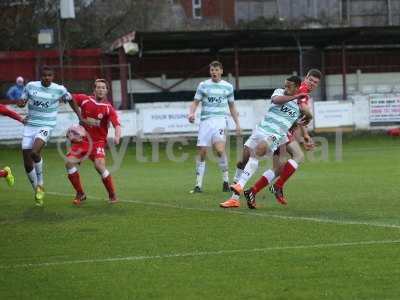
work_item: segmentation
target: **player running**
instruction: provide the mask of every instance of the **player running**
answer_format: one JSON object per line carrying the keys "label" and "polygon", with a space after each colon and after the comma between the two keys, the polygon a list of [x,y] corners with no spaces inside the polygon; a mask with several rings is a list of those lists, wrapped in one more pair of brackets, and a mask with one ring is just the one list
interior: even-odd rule
{"label": "player running", "polygon": [[10,187],[14,185],[14,182],[15,180],[10,167],[4,167],[4,169],[0,169],[0,178],[5,178],[5,179],[7,183]]}
{"label": "player running", "polygon": [[229,186],[228,163],[225,151],[227,120],[227,107],[236,125],[236,134],[240,135],[240,126],[238,117],[238,113],[234,104],[234,95],[233,86],[229,83],[221,79],[223,72],[223,65],[218,61],[212,61],[209,70],[211,78],[202,82],[198,85],[194,100],[190,108],[188,118],[189,122],[194,123],[196,110],[200,102],[202,103],[201,114],[201,119],[197,143],[198,151],[198,158],[196,162],[196,183],[194,188],[190,193],[198,193],[202,192],[202,186],[205,169],[205,161],[208,148],[213,146],[218,156],[218,162],[222,175],[223,184],[222,189],[225,192],[229,191]]}
{"label": "player running", "polygon": [[[307,74],[299,89],[298,93],[304,93],[304,96],[298,100],[302,106],[307,107],[308,105],[308,94],[312,92],[318,85],[322,77],[322,75],[320,71],[316,69],[311,69]],[[273,170],[267,170],[255,185],[255,189],[259,187],[260,189],[264,187],[269,183],[270,183],[278,176],[282,166],[279,159],[280,151],[275,151],[273,159]],[[292,159],[300,163],[304,160],[304,155],[294,138],[294,133],[291,129],[288,134],[288,143],[289,147],[288,151],[291,155]],[[241,175],[245,166],[249,159],[250,155],[250,150],[245,144],[243,151],[242,160],[238,162],[234,178],[234,182],[237,182]],[[233,193],[231,197],[224,202],[220,203],[220,206],[224,208],[235,208],[240,206],[240,196]],[[313,142],[307,130],[306,126],[298,125],[304,138],[304,145],[306,149],[311,149],[313,146]],[[278,199],[282,201],[282,198]]]}
{"label": "player running", "polygon": [[[280,153],[279,149],[275,152],[273,170],[270,169],[265,172],[252,187],[244,192],[246,198],[248,203],[252,203],[255,207],[255,198],[256,194],[274,180],[275,176],[279,176],[275,183],[270,187],[270,191],[274,194],[277,201],[281,204],[286,205],[287,203],[283,193],[283,188],[288,179],[295,173],[298,168],[298,166],[304,162],[304,155],[298,142],[295,138],[295,132],[298,127],[304,140],[304,147],[307,151],[313,149],[314,145],[313,141],[308,132],[306,126],[300,125],[298,126],[294,126],[289,132],[287,138],[286,149],[291,158],[284,163],[279,159]],[[309,105],[309,94],[318,86],[322,76],[321,72],[316,69],[311,69],[307,74],[298,91],[307,95],[297,100],[300,107],[306,109]]]}
{"label": "player running", "polygon": [[82,116],[87,123],[82,125],[85,128],[87,135],[82,142],[72,144],[70,151],[67,155],[66,167],[69,179],[76,192],[76,196],[72,203],[76,205],[80,205],[82,201],[87,200],[81,184],[80,177],[77,167],[87,155],[93,161],[95,169],[101,175],[102,181],[108,193],[110,203],[117,203],[117,198],[115,192],[111,175],[106,167],[105,154],[105,147],[107,143],[108,128],[110,121],[115,129],[115,134],[114,143],[119,145],[121,134],[121,129],[117,114],[113,107],[107,100],[108,88],[108,82],[103,79],[97,79],[94,83],[94,95],[76,94],[72,95],[74,100],[81,110]]}
{"label": "player running", "polygon": [[80,121],[82,120],[79,109],[73,101],[66,89],[63,85],[59,85],[53,82],[54,78],[54,73],[52,69],[46,65],[41,68],[41,81],[36,81],[30,82],[26,85],[21,98],[24,102],[24,105],[28,104],[28,112],[23,134],[22,145],[24,164],[26,173],[31,184],[35,192],[35,200],[37,206],[43,206],[44,191],[43,170],[43,160],[41,154],[42,150],[51,136],[52,129],[56,126],[58,110],[60,100],[67,101],[78,117]]}

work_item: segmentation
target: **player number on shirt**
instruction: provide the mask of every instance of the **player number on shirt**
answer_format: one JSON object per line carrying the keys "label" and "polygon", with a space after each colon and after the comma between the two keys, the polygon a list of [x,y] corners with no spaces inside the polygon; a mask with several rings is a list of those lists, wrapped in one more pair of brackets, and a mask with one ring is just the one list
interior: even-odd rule
{"label": "player number on shirt", "polygon": [[96,149],[96,153],[99,155],[105,155],[105,152],[104,148],[101,147],[97,147]]}

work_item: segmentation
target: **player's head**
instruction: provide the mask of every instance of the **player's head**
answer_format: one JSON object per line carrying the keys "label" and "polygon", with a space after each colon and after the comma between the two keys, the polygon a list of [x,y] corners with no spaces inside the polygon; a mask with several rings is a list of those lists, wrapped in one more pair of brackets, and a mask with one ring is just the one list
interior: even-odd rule
{"label": "player's head", "polygon": [[294,75],[289,77],[285,80],[285,94],[291,96],[297,94],[299,88],[301,84],[301,78],[297,76]]}
{"label": "player's head", "polygon": [[212,80],[216,82],[220,81],[223,73],[223,67],[221,62],[217,61],[212,61],[209,66],[209,70],[210,74]]}
{"label": "player's head", "polygon": [[94,93],[97,99],[102,100],[107,98],[108,90],[108,84],[107,80],[103,79],[96,79],[94,83]]}
{"label": "player's head", "polygon": [[54,72],[52,68],[48,66],[44,65],[46,66],[42,66],[40,70],[41,81],[43,86],[47,87],[50,86],[50,85],[54,79]]}
{"label": "player's head", "polygon": [[304,80],[305,83],[311,92],[313,90],[319,85],[320,81],[322,78],[322,72],[317,69],[310,69],[307,74]]}

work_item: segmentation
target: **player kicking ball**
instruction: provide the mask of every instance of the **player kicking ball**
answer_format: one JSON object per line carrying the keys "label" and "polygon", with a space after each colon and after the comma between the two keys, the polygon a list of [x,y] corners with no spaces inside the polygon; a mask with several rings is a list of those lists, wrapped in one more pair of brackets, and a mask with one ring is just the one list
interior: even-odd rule
{"label": "player kicking ball", "polygon": [[101,177],[104,185],[108,193],[110,203],[113,204],[117,202],[117,199],[114,188],[111,173],[106,169],[105,148],[107,141],[108,129],[110,121],[115,129],[115,133],[114,144],[119,145],[121,134],[121,129],[117,114],[113,107],[107,100],[108,90],[108,82],[103,79],[97,79],[94,83],[94,95],[76,94],[72,95],[74,102],[80,107],[82,116],[85,122],[84,127],[86,134],[80,142],[72,143],[70,151],[67,155],[66,168],[68,174],[68,178],[76,192],[76,196],[72,203],[78,206],[87,198],[81,184],[79,172],[77,167],[87,156],[94,162],[94,167]]}
{"label": "player kicking ball", "polygon": [[4,169],[0,169],[0,178],[5,178],[5,179],[7,183],[10,187],[14,185],[15,180],[10,167],[4,167]]}
{"label": "player kicking ball", "polygon": [[223,73],[223,65],[218,61],[214,61],[210,63],[209,70],[211,78],[199,84],[192,104],[189,111],[188,119],[190,123],[194,123],[195,119],[195,112],[200,102],[201,104],[201,118],[197,143],[198,153],[198,158],[196,162],[196,183],[194,188],[190,193],[198,193],[202,192],[203,177],[205,172],[205,161],[208,149],[213,146],[218,157],[218,162],[222,175],[223,184],[222,189],[225,192],[229,192],[229,186],[228,163],[225,151],[227,120],[227,108],[228,108],[235,123],[237,136],[240,134],[240,126],[238,117],[238,113],[234,104],[234,91],[232,85],[221,78]]}
{"label": "player kicking ball", "polygon": [[22,146],[25,170],[29,180],[35,192],[35,201],[37,206],[43,206],[43,201],[45,194],[44,190],[43,169],[43,159],[41,153],[51,135],[52,129],[56,126],[58,111],[60,100],[67,101],[78,117],[80,121],[82,120],[79,109],[75,104],[64,86],[54,83],[54,73],[52,69],[46,65],[41,68],[41,80],[37,81],[29,82],[25,87],[21,97],[23,103],[18,106],[23,106],[28,104],[28,111],[23,133]]}

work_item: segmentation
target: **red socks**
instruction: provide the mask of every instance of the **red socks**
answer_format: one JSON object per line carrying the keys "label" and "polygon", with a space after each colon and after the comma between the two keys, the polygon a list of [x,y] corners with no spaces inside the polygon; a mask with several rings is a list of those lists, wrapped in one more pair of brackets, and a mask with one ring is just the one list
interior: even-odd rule
{"label": "red socks", "polygon": [[266,177],[262,176],[258,179],[258,180],[252,187],[251,189],[254,194],[256,194],[265,187],[269,184],[269,183]]}
{"label": "red socks", "polygon": [[0,103],[0,115],[4,115],[14,119],[22,123],[23,123],[23,118],[17,113],[9,109],[4,105],[1,105]]}
{"label": "red socks", "polygon": [[115,195],[114,187],[113,184],[111,175],[106,176],[108,177],[102,178],[103,183],[107,190],[110,198],[114,197]]}
{"label": "red socks", "polygon": [[0,169],[0,177],[6,177],[8,174],[8,172],[2,169]]}
{"label": "red socks", "polygon": [[285,183],[291,176],[296,170],[298,167],[298,166],[297,162],[292,159],[289,159],[287,163],[284,166],[279,176],[279,179],[275,182],[274,186],[279,187],[277,188],[282,188]]}
{"label": "red socks", "polygon": [[68,174],[68,177],[70,181],[77,193],[82,194],[84,194],[81,184],[80,180],[80,176],[78,171],[77,171],[72,174]]}

